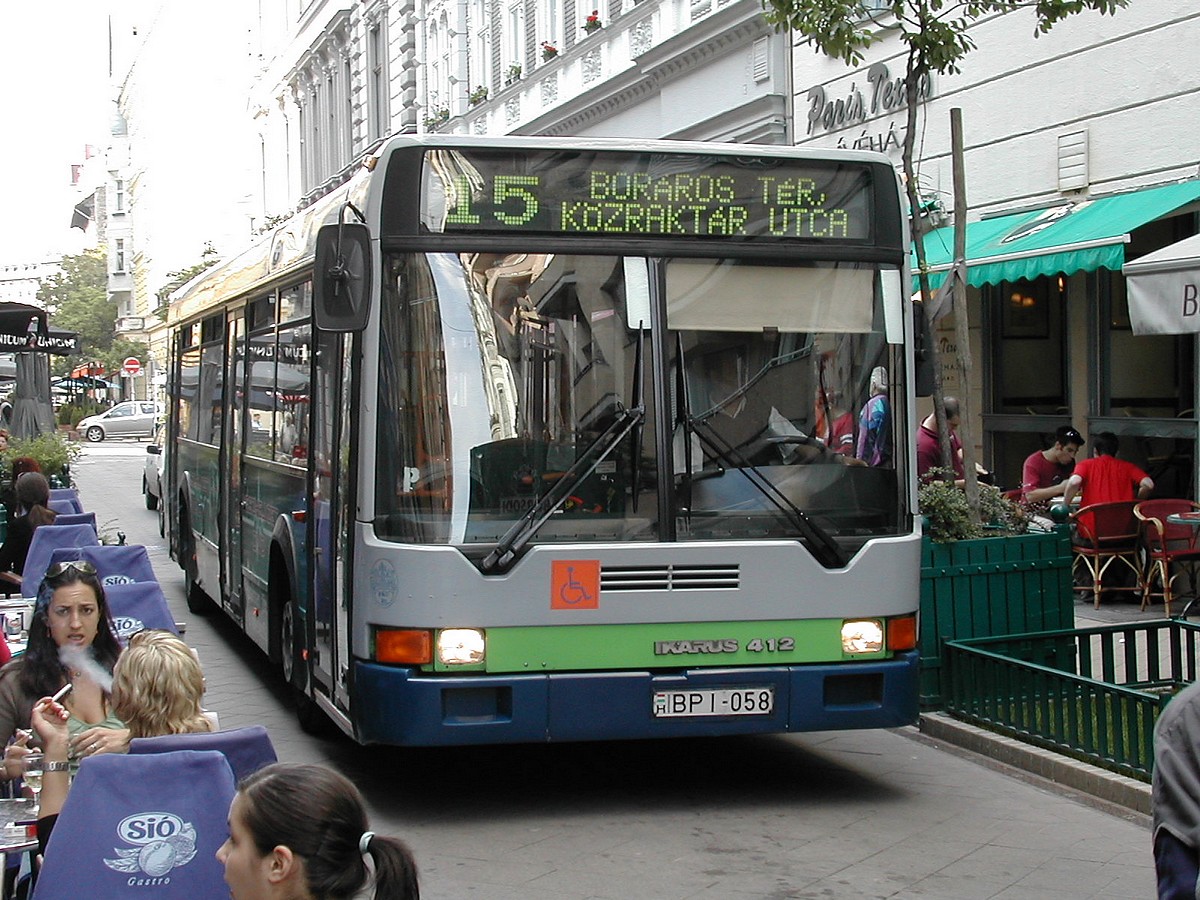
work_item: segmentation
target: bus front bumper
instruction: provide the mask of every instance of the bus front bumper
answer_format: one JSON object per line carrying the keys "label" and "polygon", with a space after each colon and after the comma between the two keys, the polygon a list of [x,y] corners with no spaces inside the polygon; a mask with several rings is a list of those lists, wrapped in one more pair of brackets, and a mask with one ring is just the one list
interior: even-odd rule
{"label": "bus front bumper", "polygon": [[[722,669],[699,668],[666,673],[641,671],[492,675],[436,676],[406,668],[363,662],[355,663],[356,704],[353,715],[357,738],[364,743],[424,746],[679,737],[897,727],[915,723],[918,713],[918,652],[910,650],[891,659],[851,663]],[[748,715],[656,716],[653,711],[656,692],[725,689],[759,690],[773,688],[773,711]]]}

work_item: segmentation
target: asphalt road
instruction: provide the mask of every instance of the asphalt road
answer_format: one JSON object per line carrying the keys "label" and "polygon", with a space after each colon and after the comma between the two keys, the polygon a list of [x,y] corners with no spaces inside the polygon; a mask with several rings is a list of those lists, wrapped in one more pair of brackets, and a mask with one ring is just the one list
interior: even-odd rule
{"label": "asphalt road", "polygon": [[146,443],[125,441],[86,446],[74,473],[85,507],[97,512],[101,530],[146,545],[177,619],[187,623],[186,640],[198,649],[207,677],[207,706],[218,712],[223,728],[262,722],[269,728],[281,760],[329,763],[349,775],[368,797],[374,830],[400,835],[410,842],[420,862],[424,900],[471,897],[493,900],[572,900],[648,898],[1138,898],[1155,896],[1149,834],[1144,819],[1101,811],[1046,785],[1014,776],[918,737],[914,729],[743,738],[409,750],[358,746],[341,736],[313,737],[299,731],[282,685],[259,651],[218,614],[200,618],[186,611],[181,575],[158,534],[157,514],[144,508],[140,487]]}

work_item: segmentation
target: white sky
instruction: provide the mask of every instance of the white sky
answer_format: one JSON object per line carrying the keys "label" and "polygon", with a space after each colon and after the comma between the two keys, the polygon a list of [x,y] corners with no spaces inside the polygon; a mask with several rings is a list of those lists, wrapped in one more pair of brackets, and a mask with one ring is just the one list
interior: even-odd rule
{"label": "white sky", "polygon": [[78,253],[85,245],[83,233],[69,228],[72,210],[80,196],[70,182],[72,163],[84,163],[84,145],[106,146],[113,97],[108,75],[108,3],[97,0],[60,0],[52,5],[5,2],[0,13],[0,33],[6,35],[0,61],[0,167],[4,211],[0,218],[0,266],[56,259],[65,252]]}

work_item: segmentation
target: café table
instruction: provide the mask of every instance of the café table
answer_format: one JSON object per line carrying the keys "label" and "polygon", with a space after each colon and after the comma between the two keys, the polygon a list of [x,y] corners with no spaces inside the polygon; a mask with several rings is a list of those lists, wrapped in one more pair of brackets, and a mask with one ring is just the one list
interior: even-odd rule
{"label": "caf\u00e9 table", "polygon": [[[1200,533],[1200,511],[1188,511],[1168,514],[1165,522],[1170,525],[1185,526],[1192,528],[1191,549],[1196,549],[1196,543]],[[1197,593],[1196,576],[1193,569],[1192,584],[1192,593],[1181,595],[1189,597],[1178,616],[1181,619],[1187,619],[1190,611],[1200,598]]]}
{"label": "caf\u00e9 table", "polygon": [[[30,798],[0,798],[0,854],[4,855],[5,863],[3,870],[6,874],[4,879],[5,897],[9,896],[8,871],[7,859],[9,855],[25,853],[32,855],[37,850],[38,844],[34,825],[17,823],[34,823],[37,815],[37,802]],[[14,863],[14,877],[17,870]]]}

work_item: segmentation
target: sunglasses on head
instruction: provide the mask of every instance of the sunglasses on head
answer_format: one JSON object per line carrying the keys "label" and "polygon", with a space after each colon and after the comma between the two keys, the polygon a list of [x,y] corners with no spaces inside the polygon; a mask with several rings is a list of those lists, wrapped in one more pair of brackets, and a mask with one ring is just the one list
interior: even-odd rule
{"label": "sunglasses on head", "polygon": [[52,579],[60,577],[70,570],[73,570],[82,575],[96,575],[97,571],[94,565],[90,562],[86,560],[69,560],[56,563],[47,570],[46,575],[46,579]]}

